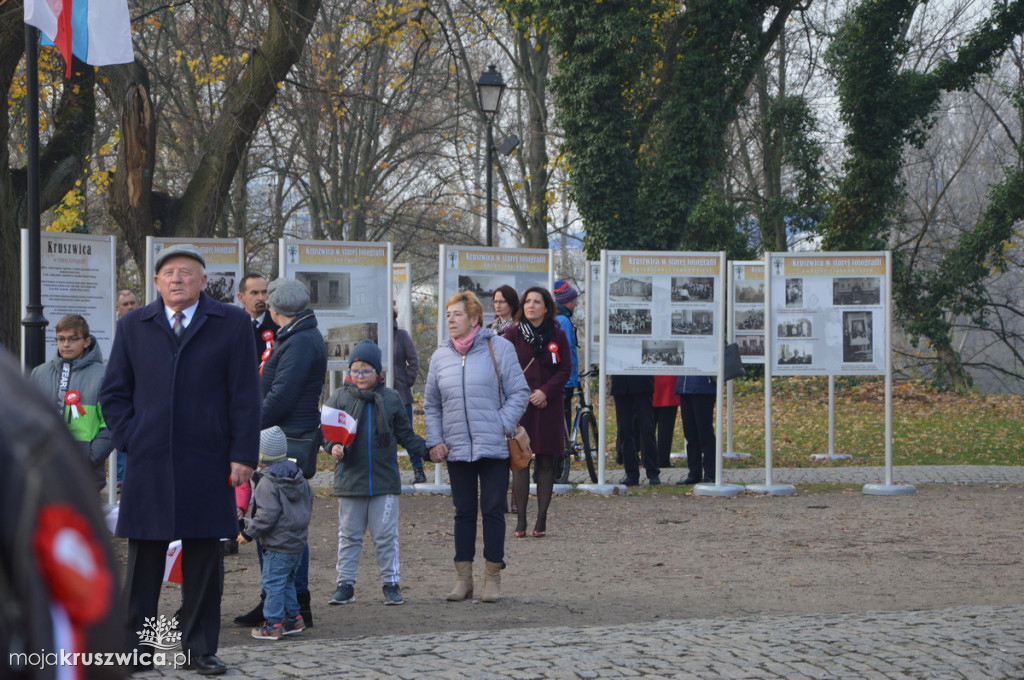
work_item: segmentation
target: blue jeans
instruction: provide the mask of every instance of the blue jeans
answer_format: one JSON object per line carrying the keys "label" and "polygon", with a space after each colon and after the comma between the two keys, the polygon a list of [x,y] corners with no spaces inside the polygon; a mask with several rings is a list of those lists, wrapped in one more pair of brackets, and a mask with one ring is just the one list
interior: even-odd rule
{"label": "blue jeans", "polygon": [[263,554],[262,587],[266,595],[263,608],[264,616],[268,624],[272,625],[283,622],[286,616],[290,620],[300,613],[296,592],[296,578],[301,559],[302,553],[282,553],[264,549]]}
{"label": "blue jeans", "polygon": [[[301,558],[295,578],[295,584],[296,592],[300,594],[309,592],[309,550],[308,542],[300,556]],[[261,572],[264,564],[264,551],[260,543],[257,541],[257,554]]]}

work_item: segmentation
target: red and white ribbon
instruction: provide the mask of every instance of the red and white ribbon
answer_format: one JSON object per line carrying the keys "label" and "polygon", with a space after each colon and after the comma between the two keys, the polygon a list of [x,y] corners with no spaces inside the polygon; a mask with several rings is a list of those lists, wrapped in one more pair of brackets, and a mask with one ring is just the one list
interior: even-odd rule
{"label": "red and white ribbon", "polygon": [[64,399],[65,403],[71,407],[71,414],[73,419],[76,419],[86,414],[86,412],[80,403],[80,394],[77,390],[72,390],[67,392]]}
{"label": "red and white ribbon", "polygon": [[274,332],[270,330],[266,330],[261,334],[261,338],[266,342],[266,348],[269,349],[273,347],[274,343]]}
{"label": "red and white ribbon", "polygon": [[560,359],[558,348],[558,344],[552,341],[548,344],[547,348],[551,354],[553,364],[559,363]]}
{"label": "red and white ribbon", "polygon": [[263,370],[266,363],[269,359],[272,354],[273,350],[273,343],[271,342],[265,350],[262,355],[261,359],[261,363],[259,367],[259,373],[262,377]]}

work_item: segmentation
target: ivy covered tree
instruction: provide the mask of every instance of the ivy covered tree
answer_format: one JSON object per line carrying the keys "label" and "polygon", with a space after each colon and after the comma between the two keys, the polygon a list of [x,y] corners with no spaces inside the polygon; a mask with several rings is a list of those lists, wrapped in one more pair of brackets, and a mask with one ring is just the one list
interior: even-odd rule
{"label": "ivy covered tree", "polygon": [[715,249],[728,247],[717,232],[695,227],[692,217],[711,181],[720,174],[726,156],[724,138],[753,77],[798,1],[696,0],[682,4],[665,0],[608,0],[598,3],[587,0],[524,0],[512,4],[520,19],[551,32],[557,66],[553,87],[575,199],[586,226],[586,251],[594,258],[602,248],[677,249]]}
{"label": "ivy covered tree", "polygon": [[999,2],[958,47],[925,71],[909,67],[905,58],[914,45],[905,35],[915,13],[924,3],[917,0],[874,0],[857,4],[844,19],[826,55],[836,75],[842,121],[849,127],[844,143],[849,154],[839,186],[822,229],[825,250],[876,250],[894,247],[894,288],[898,319],[912,338],[926,337],[955,388],[965,387],[968,380],[952,345],[950,314],[980,314],[985,302],[981,293],[989,267],[999,262],[999,254],[1020,214],[1020,176],[1012,170],[1003,186],[993,192],[989,213],[933,266],[914,259],[914,242],[901,243],[893,233],[902,223],[903,186],[900,177],[906,145],[923,145],[943,93],[965,90],[994,68],[1000,56],[1024,29],[1024,1]]}

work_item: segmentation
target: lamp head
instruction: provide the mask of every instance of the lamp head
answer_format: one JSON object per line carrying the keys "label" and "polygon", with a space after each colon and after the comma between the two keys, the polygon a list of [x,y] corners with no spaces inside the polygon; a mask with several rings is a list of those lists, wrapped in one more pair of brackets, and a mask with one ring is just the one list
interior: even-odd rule
{"label": "lamp head", "polygon": [[482,74],[476,84],[478,91],[480,108],[482,112],[489,117],[494,118],[499,108],[502,95],[506,87],[504,80],[494,64],[491,64]]}

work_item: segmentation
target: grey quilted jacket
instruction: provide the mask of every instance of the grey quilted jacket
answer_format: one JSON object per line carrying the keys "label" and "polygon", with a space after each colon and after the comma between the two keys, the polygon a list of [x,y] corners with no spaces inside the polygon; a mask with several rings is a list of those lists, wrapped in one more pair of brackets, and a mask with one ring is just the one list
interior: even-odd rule
{"label": "grey quilted jacket", "polygon": [[[431,359],[425,390],[424,407],[427,431],[426,444],[428,449],[442,442],[449,447],[449,462],[470,462],[485,458],[508,458],[506,435],[512,433],[526,409],[530,392],[512,344],[483,327],[465,357],[456,350],[450,340],[435,351]],[[497,377],[488,347],[489,337],[501,375],[503,394],[500,410]]]}

